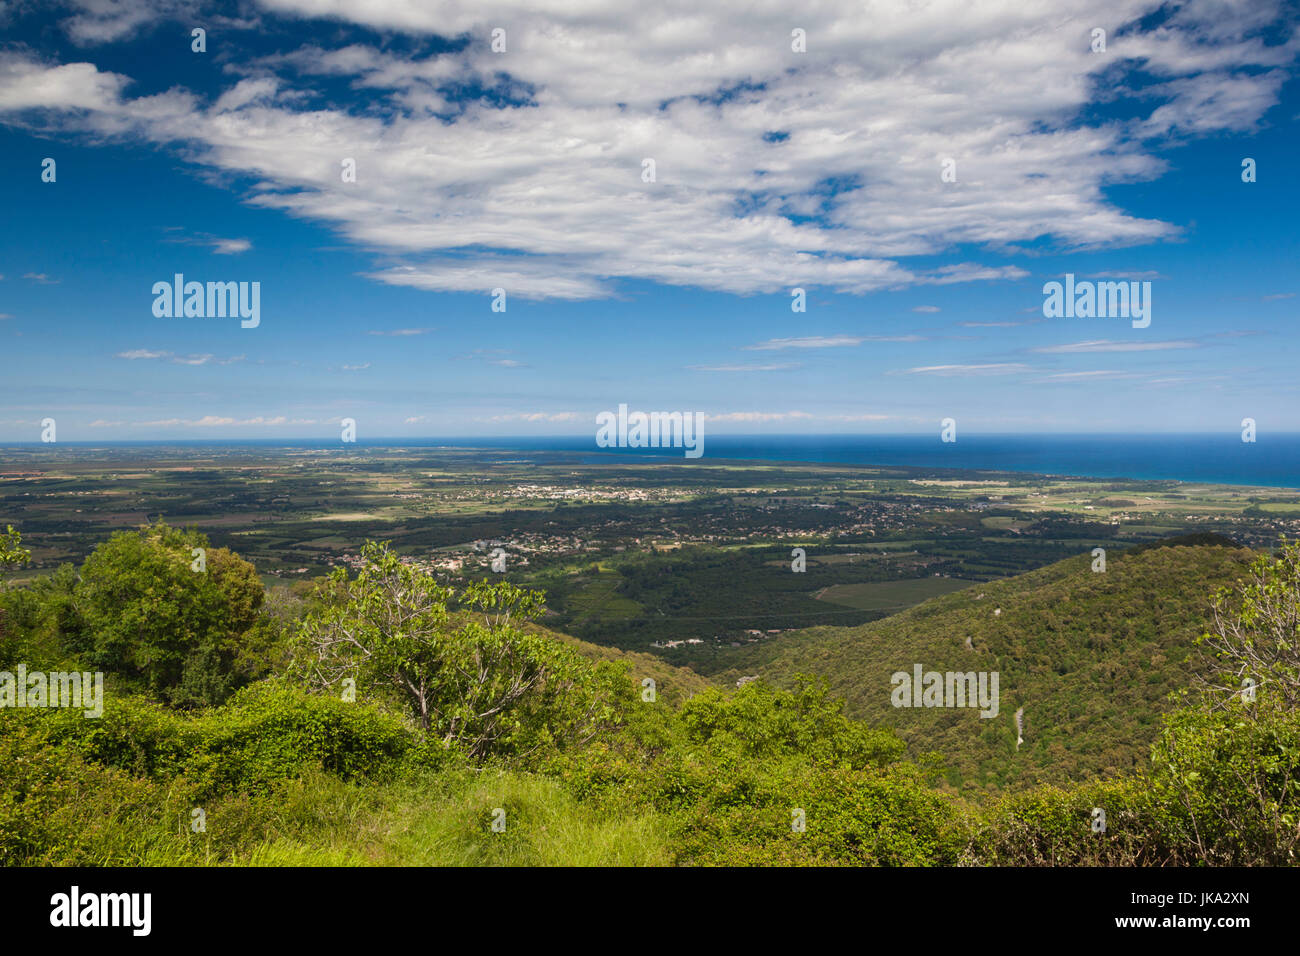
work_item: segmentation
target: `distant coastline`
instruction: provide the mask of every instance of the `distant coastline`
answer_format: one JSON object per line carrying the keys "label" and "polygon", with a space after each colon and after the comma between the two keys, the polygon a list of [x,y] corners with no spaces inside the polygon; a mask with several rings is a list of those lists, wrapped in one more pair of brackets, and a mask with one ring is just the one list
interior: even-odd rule
{"label": "distant coastline", "polygon": [[[1256,443],[1243,443],[1236,431],[1210,434],[1012,435],[964,434],[955,443],[942,443],[936,435],[707,435],[704,456],[690,463],[704,468],[716,460],[877,466],[1007,472],[1106,479],[1159,480],[1279,488],[1300,488],[1300,434],[1263,434]],[[621,458],[652,458],[681,464],[681,452],[666,454],[661,449],[599,449],[592,434],[531,437],[495,437],[359,438],[355,445],[344,446],[331,438],[146,440],[103,442],[59,442],[56,449],[129,449],[158,447],[240,449],[430,448],[515,451],[531,455],[555,454],[580,455],[583,461],[596,463]],[[7,448],[34,451],[43,447],[38,443],[0,443],[0,466]]]}

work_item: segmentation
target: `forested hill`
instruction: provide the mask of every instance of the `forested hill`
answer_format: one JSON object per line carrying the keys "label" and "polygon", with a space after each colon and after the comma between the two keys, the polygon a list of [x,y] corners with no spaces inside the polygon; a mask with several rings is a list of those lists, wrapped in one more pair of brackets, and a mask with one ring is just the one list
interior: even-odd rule
{"label": "forested hill", "polygon": [[[759,674],[779,685],[790,685],[800,673],[826,676],[834,693],[847,698],[849,714],[895,729],[916,755],[936,750],[949,765],[948,782],[975,791],[1111,774],[1147,763],[1161,712],[1171,709],[1169,694],[1190,686],[1199,659],[1193,642],[1205,630],[1215,590],[1236,580],[1254,555],[1248,548],[1175,544],[1109,555],[1105,572],[1093,572],[1089,553],[1035,571],[940,597],[884,620],[850,628],[815,628],[791,634],[754,649],[718,678]],[[996,718],[980,718],[978,709],[893,707],[891,674],[912,671],[916,663],[928,671],[998,671],[1000,708]],[[1017,752],[1014,714],[1023,706],[1024,742]]]}

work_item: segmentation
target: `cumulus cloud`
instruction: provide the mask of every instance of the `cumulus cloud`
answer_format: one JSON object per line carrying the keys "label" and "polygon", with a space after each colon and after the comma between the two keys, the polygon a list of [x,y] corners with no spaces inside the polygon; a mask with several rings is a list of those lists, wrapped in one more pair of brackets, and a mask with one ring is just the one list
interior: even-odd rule
{"label": "cumulus cloud", "polygon": [[74,0],[69,4],[75,11],[61,23],[72,42],[84,45],[97,44],[118,40],[131,35],[144,26],[156,23],[159,19],[170,18],[195,11],[200,4],[191,0]]}
{"label": "cumulus cloud", "polygon": [[[123,138],[174,149],[206,170],[254,179],[248,202],[326,224],[382,259],[368,275],[375,281],[436,291],[483,292],[499,287],[525,298],[583,300],[617,295],[622,280],[639,280],[741,294],[788,292],[794,285],[848,292],[1023,278],[1027,272],[997,259],[1033,244],[1072,248],[1118,247],[1176,237],[1172,223],[1129,214],[1108,198],[1110,185],[1151,180],[1166,170],[1154,149],[1189,137],[1254,129],[1273,104],[1299,45],[1276,0],[1226,4],[1221,0],[1003,0],[876,3],[866,16],[858,0],[828,0],[792,13],[779,5],[601,0],[565,5],[503,0],[489,9],[447,0],[261,0],[259,12],[327,29],[334,47],[316,41],[256,62],[228,64],[237,79],[211,101],[181,88],[131,98],[126,77],[88,62],[50,63],[16,51],[0,57],[0,119],[48,131]],[[99,43],[142,30],[141,15],[181,17],[182,0],[154,0],[131,7],[108,0],[79,0],[65,27],[74,42]],[[464,45],[435,56],[378,45],[370,31],[467,38]],[[369,108],[318,100],[321,76],[339,78],[364,94]],[[1124,119],[1096,120],[1093,107],[1102,100],[1125,99]],[[952,255],[960,249],[964,261],[918,269],[908,259]],[[1110,32],[1106,54],[1091,53],[1090,29],[1100,24]],[[491,52],[489,31],[507,23],[507,53]],[[807,30],[807,53],[791,50],[790,29]],[[945,158],[956,161],[956,182],[939,178]],[[339,177],[345,159],[355,161],[355,183]],[[654,182],[643,180],[646,159],[654,160]]]}
{"label": "cumulus cloud", "polygon": [[0,111],[9,112],[33,109],[57,111],[62,110],[91,110],[102,114],[106,120],[125,108],[119,94],[129,81],[127,77],[110,72],[101,72],[93,63],[48,64],[28,56],[10,54],[0,57]]}

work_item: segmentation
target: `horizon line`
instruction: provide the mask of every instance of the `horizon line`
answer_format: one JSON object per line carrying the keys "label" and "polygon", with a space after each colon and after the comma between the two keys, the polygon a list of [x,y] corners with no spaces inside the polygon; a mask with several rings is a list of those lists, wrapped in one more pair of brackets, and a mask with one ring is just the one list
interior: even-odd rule
{"label": "horizon line", "polygon": [[[590,436],[596,452],[659,450],[658,446],[604,448],[595,444],[595,435],[587,432],[493,435],[489,434],[455,435],[383,435],[343,442],[338,437],[307,435],[266,437],[240,436],[108,438],[100,439],[74,439],[49,442],[0,438],[0,447],[26,447],[70,445],[85,446],[123,444],[220,444],[234,442],[321,442],[362,445],[399,444],[414,441],[441,441],[454,442],[479,441],[519,441],[571,440]],[[1096,437],[1101,438],[1137,437],[1146,438],[1209,437],[1240,437],[1240,429],[1233,428],[1216,431],[1022,431],[1010,432],[965,430],[960,433],[962,437],[1055,439]],[[710,434],[711,439],[837,439],[852,438],[873,439],[938,438],[934,431],[920,432],[724,432]],[[1275,436],[1300,437],[1300,428],[1266,432]],[[666,450],[677,446],[662,446]]]}

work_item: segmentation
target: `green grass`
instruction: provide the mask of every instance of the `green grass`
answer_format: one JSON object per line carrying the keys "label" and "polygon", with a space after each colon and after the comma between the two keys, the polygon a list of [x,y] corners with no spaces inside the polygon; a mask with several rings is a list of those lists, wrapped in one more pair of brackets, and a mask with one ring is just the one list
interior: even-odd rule
{"label": "green grass", "polygon": [[595,576],[587,575],[575,587],[568,600],[568,610],[578,624],[597,620],[603,621],[628,619],[640,616],[644,610],[639,603],[615,593],[622,579],[617,571],[601,567]]}
{"label": "green grass", "polygon": [[[381,829],[366,842],[374,862],[386,865],[453,866],[613,866],[666,865],[671,862],[663,826],[654,815],[625,816],[599,811],[576,801],[553,780],[528,774],[486,770],[431,804],[418,784],[398,795],[377,820]],[[503,810],[504,831],[491,830],[495,810]]]}
{"label": "green grass", "polygon": [[[522,772],[486,769],[449,771],[386,784],[344,782],[321,772],[287,782],[271,796],[232,795],[208,807],[204,832],[193,833],[186,824],[189,816],[178,807],[120,806],[91,837],[76,861],[83,865],[148,866],[612,866],[669,865],[672,861],[665,825],[655,813],[619,814],[582,805],[554,780]],[[491,830],[495,809],[505,810],[503,833]]]}
{"label": "green grass", "polygon": [[987,528],[1005,530],[1022,530],[1032,522],[1023,519],[1019,519],[1011,516],[987,516],[980,519],[982,525]]}
{"label": "green grass", "polygon": [[866,582],[831,586],[818,595],[819,600],[863,610],[890,610],[910,607],[930,598],[962,589],[976,583],[965,579],[933,577],[883,582]]}

